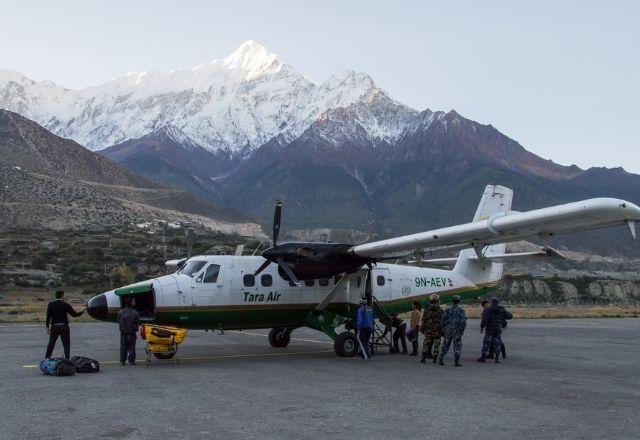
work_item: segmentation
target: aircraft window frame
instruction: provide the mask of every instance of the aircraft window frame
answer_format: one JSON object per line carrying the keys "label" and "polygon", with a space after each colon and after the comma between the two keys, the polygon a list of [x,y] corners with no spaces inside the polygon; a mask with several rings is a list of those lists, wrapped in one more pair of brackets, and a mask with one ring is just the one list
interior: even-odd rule
{"label": "aircraft window frame", "polygon": [[[273,285],[273,277],[269,274],[262,274],[260,278],[260,280],[261,286],[265,287],[269,287]],[[265,281],[268,280],[268,282]]]}
{"label": "aircraft window frame", "polygon": [[[255,285],[255,276],[252,274],[244,274],[243,277],[243,286],[246,287],[254,287]],[[251,280],[249,283],[248,280]]]}
{"label": "aircraft window frame", "polygon": [[376,282],[377,286],[384,286],[386,282],[386,281],[385,277],[382,275],[378,275],[376,278]]}
{"label": "aircraft window frame", "polygon": [[307,287],[314,287],[315,283],[315,280],[313,279],[307,279],[309,280],[304,280],[304,285]]}
{"label": "aircraft window frame", "polygon": [[[194,278],[202,269],[207,263],[207,261],[197,260],[191,260],[186,262],[180,269],[177,273],[180,274],[184,274],[192,278]],[[197,266],[197,268],[193,270],[193,266]],[[187,274],[187,268],[191,269]]]}
{"label": "aircraft window frame", "polygon": [[324,287],[328,286],[329,284],[329,279],[327,278],[321,278],[318,280],[319,286]]}
{"label": "aircraft window frame", "polygon": [[[200,277],[198,277],[198,281],[200,281],[204,283],[217,283],[219,278],[221,269],[221,265],[215,263],[211,263],[206,267],[204,271]],[[207,274],[210,268],[213,268],[214,266],[217,267],[217,271],[215,274],[215,279],[211,280],[207,280]],[[212,276],[214,274],[212,274],[208,276]]]}

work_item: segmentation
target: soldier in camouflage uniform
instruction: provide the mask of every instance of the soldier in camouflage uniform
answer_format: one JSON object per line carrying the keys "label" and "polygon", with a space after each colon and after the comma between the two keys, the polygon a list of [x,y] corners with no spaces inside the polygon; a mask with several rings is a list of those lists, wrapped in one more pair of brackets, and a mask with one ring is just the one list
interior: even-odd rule
{"label": "soldier in camouflage uniform", "polygon": [[422,316],[421,325],[420,329],[424,336],[423,351],[420,363],[425,363],[428,356],[429,348],[433,344],[433,363],[436,363],[440,347],[440,342],[442,335],[442,320],[443,312],[439,304],[439,296],[433,293],[430,297],[430,304],[425,309]]}
{"label": "soldier in camouflage uniform", "polygon": [[442,347],[438,361],[439,365],[444,365],[444,358],[453,342],[455,365],[457,367],[461,366],[459,361],[462,349],[462,343],[461,338],[466,327],[466,315],[464,309],[460,306],[461,296],[455,295],[452,299],[453,304],[445,309],[442,322],[444,337]]}

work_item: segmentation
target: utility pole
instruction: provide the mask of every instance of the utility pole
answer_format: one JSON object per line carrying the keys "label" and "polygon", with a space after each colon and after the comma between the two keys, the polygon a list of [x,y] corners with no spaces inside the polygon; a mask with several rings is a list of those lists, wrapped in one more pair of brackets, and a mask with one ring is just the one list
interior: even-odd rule
{"label": "utility pole", "polygon": [[167,225],[163,224],[163,233],[162,237],[163,247],[163,258],[166,262],[167,257],[166,254],[166,226]]}

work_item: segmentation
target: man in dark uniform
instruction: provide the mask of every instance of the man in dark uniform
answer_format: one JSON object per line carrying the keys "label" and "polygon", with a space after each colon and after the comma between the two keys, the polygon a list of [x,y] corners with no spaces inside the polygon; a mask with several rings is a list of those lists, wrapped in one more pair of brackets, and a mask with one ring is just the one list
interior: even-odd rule
{"label": "man in dark uniform", "polygon": [[64,357],[69,360],[70,354],[70,332],[68,316],[78,317],[83,314],[84,310],[77,312],[67,303],[64,297],[64,291],[60,290],[55,292],[55,300],[50,302],[47,307],[46,320],[46,328],[49,335],[49,341],[46,352],[45,358],[51,358],[58,337],[61,338],[64,350]]}
{"label": "man in dark uniform", "polygon": [[[506,357],[506,348],[504,342],[501,337],[501,340],[500,349],[503,359],[507,358]],[[481,305],[483,309],[483,312],[489,305],[489,301],[490,300],[485,297],[481,299]],[[490,345],[488,357],[491,359],[495,356],[493,345]],[[504,329],[506,329],[506,320]]]}
{"label": "man in dark uniform", "polygon": [[128,298],[126,301],[126,306],[117,312],[117,320],[121,334],[120,342],[120,362],[123,367],[128,358],[130,365],[135,365],[136,354],[135,350],[136,340],[136,333],[138,329],[139,313],[134,309],[135,303],[134,298]]}
{"label": "man in dark uniform", "polygon": [[500,305],[498,298],[494,297],[491,300],[491,305],[484,309],[481,324],[481,332],[485,331],[481,357],[477,360],[480,362],[485,362],[491,346],[493,346],[495,357],[495,362],[499,363],[502,330],[506,327],[506,321],[512,319],[513,315]]}

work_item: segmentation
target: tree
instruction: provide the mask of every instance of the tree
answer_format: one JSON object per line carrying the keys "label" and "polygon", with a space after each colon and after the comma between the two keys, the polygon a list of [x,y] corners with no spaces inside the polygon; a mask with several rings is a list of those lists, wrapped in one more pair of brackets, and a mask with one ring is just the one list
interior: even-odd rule
{"label": "tree", "polygon": [[119,267],[113,272],[112,277],[113,283],[117,285],[127,285],[133,283],[135,278],[135,274],[125,263],[121,263]]}

